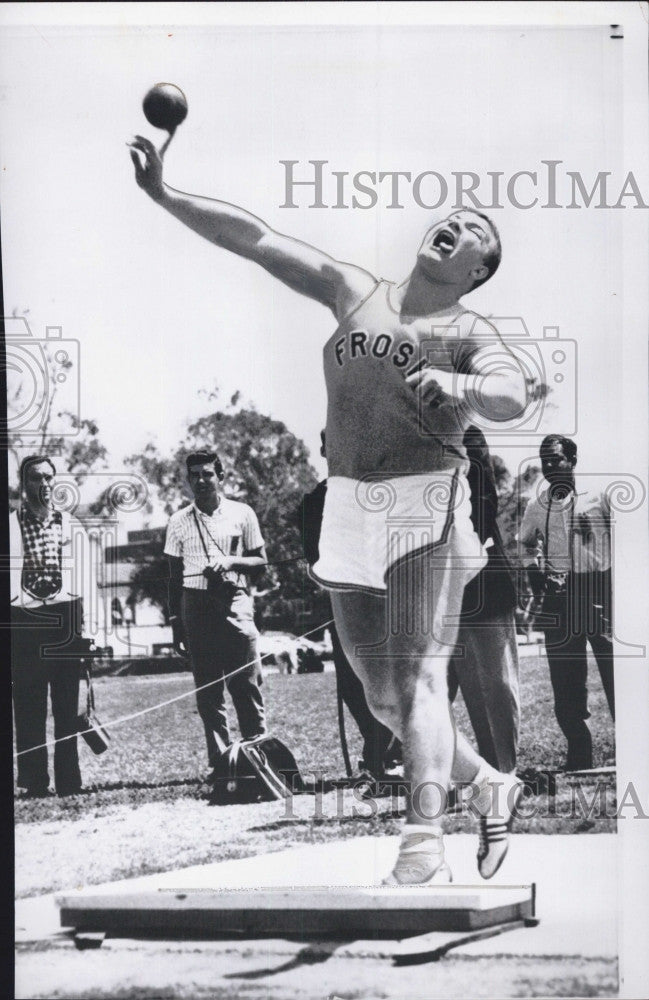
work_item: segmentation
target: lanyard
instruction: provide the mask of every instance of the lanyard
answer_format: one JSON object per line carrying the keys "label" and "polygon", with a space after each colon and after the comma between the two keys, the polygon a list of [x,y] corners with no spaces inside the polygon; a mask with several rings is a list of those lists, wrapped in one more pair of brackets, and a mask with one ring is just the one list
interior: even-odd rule
{"label": "lanyard", "polygon": [[[570,518],[570,524],[568,534],[568,543],[570,563],[570,572],[574,572],[574,512],[576,496],[573,492],[571,495]],[[544,543],[543,553],[546,570],[547,569],[549,552],[549,528],[550,516],[553,499],[551,491],[548,491],[548,506],[546,516]]]}
{"label": "lanyard", "polygon": [[[192,511],[198,532],[206,558],[209,562],[210,557],[209,554],[202,531],[200,522],[197,516],[195,507],[193,507]],[[204,528],[209,538],[219,551],[225,556],[226,554],[219,544],[214,538],[205,524]]]}

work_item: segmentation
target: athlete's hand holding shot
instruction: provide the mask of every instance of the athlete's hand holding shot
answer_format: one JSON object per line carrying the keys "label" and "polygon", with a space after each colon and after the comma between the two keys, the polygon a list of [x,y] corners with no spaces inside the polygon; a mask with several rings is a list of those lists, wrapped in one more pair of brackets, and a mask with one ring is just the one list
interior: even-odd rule
{"label": "athlete's hand holding shot", "polygon": [[[523,787],[514,775],[495,772],[454,728],[447,695],[447,666],[455,644],[464,588],[486,560],[472,525],[465,473],[468,464],[461,439],[470,421],[513,421],[523,416],[527,401],[524,373],[491,324],[462,305],[459,299],[493,275],[501,259],[499,232],[489,218],[472,210],[458,210],[426,232],[409,276],[400,284],[379,280],[360,267],[337,260],[310,245],[274,231],[259,218],[229,203],[178,192],[164,183],[162,159],[150,141],[138,135],[130,144],[137,184],[158,204],[202,237],[256,263],[290,287],[331,309],[339,325],[323,350],[328,399],[326,434],[329,477],[315,579],[331,591],[337,629],[346,654],[363,683],[372,713],[398,736],[403,745],[405,774],[411,788],[398,859],[384,885],[447,883],[452,877],[444,858],[442,821],[450,782],[469,785],[480,822],[479,871],[488,879],[498,870],[507,852],[508,834]],[[494,364],[494,346],[499,357],[508,363]]]}

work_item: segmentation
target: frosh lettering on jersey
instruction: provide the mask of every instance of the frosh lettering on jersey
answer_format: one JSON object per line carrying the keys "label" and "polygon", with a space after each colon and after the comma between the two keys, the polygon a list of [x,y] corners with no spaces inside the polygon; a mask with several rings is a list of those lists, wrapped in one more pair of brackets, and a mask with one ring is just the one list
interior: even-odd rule
{"label": "frosh lettering on jersey", "polygon": [[[419,346],[419,351],[427,353],[408,368],[418,352],[418,347],[412,341],[404,340],[395,345],[395,341],[391,334],[381,333],[374,337],[364,330],[355,329],[340,337],[334,344],[334,352],[337,364],[341,367],[348,361],[353,361],[370,356],[380,360],[387,359],[398,369],[407,369],[404,374],[407,377],[427,365],[432,364],[436,367],[451,369],[455,367],[455,356],[460,345],[456,342],[451,345],[442,345],[438,339],[432,339]],[[431,355],[430,349],[433,345],[434,359]]]}
{"label": "frosh lettering on jersey", "polygon": [[464,411],[454,406],[427,407],[422,405],[422,397],[407,381],[408,376],[425,367],[463,374],[472,374],[474,356],[486,343],[474,333],[475,325],[485,323],[459,305],[454,312],[417,318],[406,323],[391,299],[395,285],[381,280],[358,307],[340,320],[338,327],[323,347],[323,360],[328,399],[326,434],[329,476],[360,480],[366,476],[390,478],[463,468],[467,460],[462,446],[465,418]]}

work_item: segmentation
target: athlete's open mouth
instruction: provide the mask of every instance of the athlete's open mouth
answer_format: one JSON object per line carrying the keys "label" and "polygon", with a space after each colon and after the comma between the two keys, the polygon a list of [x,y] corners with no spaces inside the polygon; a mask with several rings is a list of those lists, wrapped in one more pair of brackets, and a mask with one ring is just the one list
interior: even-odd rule
{"label": "athlete's open mouth", "polygon": [[456,236],[451,229],[444,229],[437,233],[432,242],[432,246],[441,253],[446,255],[450,254],[454,250],[456,243]]}

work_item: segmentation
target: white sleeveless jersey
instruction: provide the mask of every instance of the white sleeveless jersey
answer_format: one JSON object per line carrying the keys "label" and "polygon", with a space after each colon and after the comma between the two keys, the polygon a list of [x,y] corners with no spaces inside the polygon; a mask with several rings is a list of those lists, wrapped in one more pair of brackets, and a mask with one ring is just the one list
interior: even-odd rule
{"label": "white sleeveless jersey", "polygon": [[419,394],[406,382],[406,377],[424,365],[465,374],[471,373],[471,358],[486,341],[472,338],[471,332],[477,320],[486,325],[476,314],[461,308],[453,314],[404,325],[390,298],[394,283],[380,281],[364,301],[343,320],[324,348],[324,367],[328,398],[326,441],[329,476],[360,479],[372,474],[385,478],[466,467],[466,454],[461,443],[468,419],[450,404],[437,408],[422,405]]}
{"label": "white sleeveless jersey", "polygon": [[390,572],[398,564],[423,551],[445,566],[450,545],[454,561],[453,585],[462,588],[484,563],[485,557],[471,521],[469,492],[463,473],[469,467],[462,441],[468,418],[450,404],[437,408],[422,404],[420,395],[405,379],[423,365],[470,375],[473,355],[485,346],[484,331],[490,336],[493,328],[479,317],[461,308],[454,313],[404,325],[389,296],[394,285],[382,280],[352,313],[343,319],[324,349],[324,365],[328,394],[326,445],[329,475],[317,561],[310,572],[313,578],[328,589],[358,589],[377,594],[385,593]]}

